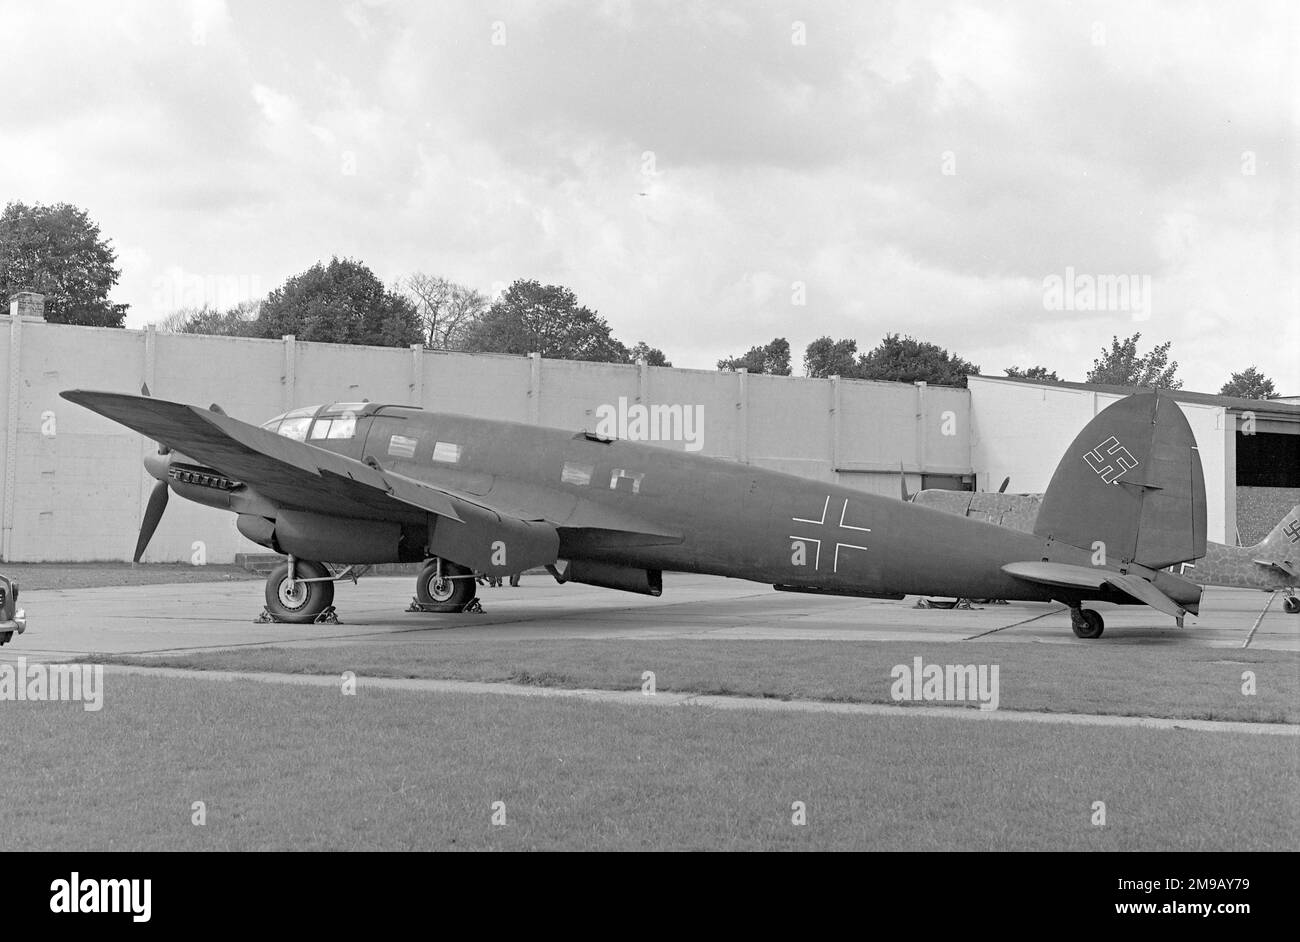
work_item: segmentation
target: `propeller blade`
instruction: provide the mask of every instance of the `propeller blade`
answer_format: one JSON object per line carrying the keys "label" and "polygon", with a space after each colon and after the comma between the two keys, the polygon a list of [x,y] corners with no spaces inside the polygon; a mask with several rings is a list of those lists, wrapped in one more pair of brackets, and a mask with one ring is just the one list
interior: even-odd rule
{"label": "propeller blade", "polygon": [[999,495],[1005,492],[1009,484],[1010,479],[1008,475],[1007,477],[1005,477],[998,490]]}
{"label": "propeller blade", "polygon": [[154,487],[149,498],[132,562],[139,562],[160,521],[168,503],[169,489],[166,481],[159,481]]}
{"label": "propeller blade", "polygon": [[902,463],[900,461],[900,485],[901,497],[904,502],[910,502],[912,498],[908,491],[906,483],[906,478]]}

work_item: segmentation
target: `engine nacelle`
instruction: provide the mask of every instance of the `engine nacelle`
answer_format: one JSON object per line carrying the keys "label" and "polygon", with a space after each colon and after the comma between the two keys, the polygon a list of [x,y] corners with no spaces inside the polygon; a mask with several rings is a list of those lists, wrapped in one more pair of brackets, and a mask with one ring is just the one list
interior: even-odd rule
{"label": "engine nacelle", "polygon": [[551,570],[560,583],[575,582],[659,597],[662,592],[662,571],[581,560],[577,560],[559,564]]}
{"label": "engine nacelle", "polygon": [[274,522],[251,515],[241,515],[236,523],[240,532],[257,543],[269,546],[278,552],[309,560],[356,564],[400,562],[401,525],[397,523],[335,517],[293,510],[280,510]]}

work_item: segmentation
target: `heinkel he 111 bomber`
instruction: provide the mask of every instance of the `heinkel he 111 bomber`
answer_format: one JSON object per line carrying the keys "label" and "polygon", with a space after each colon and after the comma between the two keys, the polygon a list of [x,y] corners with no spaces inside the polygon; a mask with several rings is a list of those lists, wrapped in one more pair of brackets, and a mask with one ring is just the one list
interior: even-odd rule
{"label": "heinkel he 111 bomber", "polygon": [[344,403],[293,410],[258,427],[206,408],[141,396],[74,390],[61,395],[160,443],[145,465],[156,479],[137,546],[137,560],[157,526],[169,493],[236,513],[239,532],[287,558],[267,579],[266,610],[279,621],[312,622],[332,606],[336,567],[423,561],[415,593],[423,611],[459,612],[474,601],[476,576],[500,577],[543,566],[557,579],[658,596],[664,571],[703,573],[767,583],[780,590],[891,599],[910,595],[1059,602],[1070,606],[1075,635],[1097,639],[1105,625],[1088,601],[1147,605],[1178,619],[1198,611],[1201,587],[1164,569],[1205,555],[1207,505],[1201,464],[1190,427],[1173,398],[1157,393],[1135,393],[1100,412],[1075,439],[1054,473],[1031,534],[848,488],[727,461],[603,436],[373,403]]}

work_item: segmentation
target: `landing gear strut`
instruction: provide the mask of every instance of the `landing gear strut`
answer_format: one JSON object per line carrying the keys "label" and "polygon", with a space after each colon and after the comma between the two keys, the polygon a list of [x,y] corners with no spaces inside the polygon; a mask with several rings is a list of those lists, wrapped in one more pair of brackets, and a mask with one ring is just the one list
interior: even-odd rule
{"label": "landing gear strut", "polygon": [[473,572],[469,569],[448,561],[434,558],[422,569],[416,579],[416,597],[412,609],[425,612],[458,613],[466,610],[475,600],[476,584]]}
{"label": "landing gear strut", "polygon": [[1096,611],[1075,606],[1071,608],[1072,629],[1076,636],[1083,639],[1096,639],[1102,635],[1104,628],[1104,622],[1102,616]]}
{"label": "landing gear strut", "polygon": [[290,560],[277,566],[268,577],[265,590],[266,612],[273,621],[304,624],[315,622],[331,605],[334,593],[333,576],[323,564],[317,562],[290,558]]}

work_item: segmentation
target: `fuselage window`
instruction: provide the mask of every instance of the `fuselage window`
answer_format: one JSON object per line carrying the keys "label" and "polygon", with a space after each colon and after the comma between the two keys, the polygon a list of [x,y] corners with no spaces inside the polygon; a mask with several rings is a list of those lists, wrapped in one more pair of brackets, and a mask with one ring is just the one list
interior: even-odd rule
{"label": "fuselage window", "polygon": [[355,418],[351,417],[338,416],[331,418],[319,418],[312,427],[310,438],[314,440],[327,439],[352,439],[355,434]]}
{"label": "fuselage window", "polygon": [[453,463],[458,463],[461,456],[461,446],[453,443],[439,441],[435,443],[432,455],[432,460],[436,462]]}
{"label": "fuselage window", "polygon": [[579,486],[586,486],[590,485],[594,471],[594,466],[572,462],[564,462],[561,479],[563,483]]}
{"label": "fuselage window", "polygon": [[399,435],[393,435],[390,439],[390,443],[388,449],[388,454],[395,457],[412,458],[414,456],[417,445],[417,439]]}
{"label": "fuselage window", "polygon": [[330,439],[351,439],[355,436],[356,422],[355,417],[349,416],[335,417],[332,422],[328,437]]}
{"label": "fuselage window", "polygon": [[611,474],[610,488],[616,490],[626,490],[630,488],[632,494],[639,494],[642,482],[644,478],[644,473],[628,471],[624,469],[614,469]]}
{"label": "fuselage window", "polygon": [[264,423],[259,427],[298,441],[306,440],[312,418],[318,410],[319,406],[308,406],[285,412]]}
{"label": "fuselage window", "polygon": [[278,429],[278,434],[297,441],[305,441],[312,420],[310,416],[287,418],[282,421]]}

